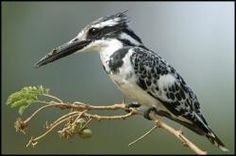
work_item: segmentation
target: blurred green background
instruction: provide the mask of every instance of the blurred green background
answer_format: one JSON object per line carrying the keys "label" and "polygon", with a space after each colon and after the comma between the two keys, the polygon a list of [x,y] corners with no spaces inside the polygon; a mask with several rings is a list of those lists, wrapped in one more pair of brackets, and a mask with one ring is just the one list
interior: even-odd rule
{"label": "blurred green background", "polygon": [[[171,135],[161,130],[152,133],[132,147],[126,146],[131,142],[153,126],[151,122],[139,117],[121,121],[105,121],[91,125],[94,134],[92,138],[84,140],[77,138],[70,140],[63,140],[55,133],[50,135],[34,148],[25,148],[26,144],[31,135],[36,136],[42,132],[42,125],[46,119],[53,120],[60,114],[54,110],[43,112],[37,120],[33,120],[30,131],[25,135],[15,132],[13,125],[18,115],[17,111],[9,108],[5,104],[7,96],[13,92],[25,86],[32,85],[43,85],[50,88],[53,94],[67,101],[80,101],[95,104],[110,104],[122,101],[122,95],[104,72],[98,54],[93,52],[70,56],[38,69],[33,68],[33,64],[52,49],[73,38],[85,26],[92,21],[100,17],[129,9],[127,15],[131,18],[131,27],[142,39],[146,46],[158,53],[174,66],[190,85],[198,96],[202,110],[206,117],[210,126],[223,141],[230,150],[230,153],[234,153],[235,138],[234,112],[234,10],[234,2],[228,2],[152,2],[2,2],[2,133],[2,153],[7,154],[106,154],[181,154],[193,153],[185,147]],[[197,135],[185,128],[184,130],[187,137],[211,154],[218,154],[222,153],[205,138]],[[179,128],[181,126],[167,120],[174,127]],[[34,109],[32,108],[23,115],[28,116]]]}

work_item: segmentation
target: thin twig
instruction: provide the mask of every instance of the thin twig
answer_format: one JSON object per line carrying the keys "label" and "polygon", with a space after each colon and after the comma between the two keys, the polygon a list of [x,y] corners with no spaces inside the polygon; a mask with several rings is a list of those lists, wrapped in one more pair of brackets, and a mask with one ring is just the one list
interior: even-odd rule
{"label": "thin twig", "polygon": [[24,121],[26,123],[30,121],[34,116],[42,110],[49,107],[54,107],[58,105],[59,104],[47,104],[49,105],[45,105],[36,110],[33,114]]}
{"label": "thin twig", "polygon": [[79,111],[75,111],[71,112],[67,114],[62,116],[52,123],[50,124],[48,128],[52,127],[53,126],[62,120],[64,120],[64,119],[72,116],[79,113],[77,112]]}
{"label": "thin twig", "polygon": [[128,144],[128,146],[130,146],[134,144],[138,141],[142,139],[152,132],[154,130],[158,127],[155,125],[155,126],[151,128],[151,129],[141,136],[135,140]]}
{"label": "thin twig", "polygon": [[88,124],[94,119],[90,118],[80,129],[84,129],[87,125],[88,127]]}
{"label": "thin twig", "polygon": [[43,96],[51,98],[58,101],[59,103],[63,103],[63,101],[59,98],[55,96],[47,94],[43,94]]}
{"label": "thin twig", "polygon": [[[27,145],[26,146],[27,148],[30,144],[35,145],[36,145],[38,141],[44,137],[55,128],[55,127],[68,120],[68,118],[72,117],[77,115],[77,114],[73,114],[75,115],[72,115],[62,120],[61,120],[52,126],[50,126],[48,130],[41,135],[35,138],[31,138]],[[80,116],[81,116],[83,112],[78,112],[79,117]]]}

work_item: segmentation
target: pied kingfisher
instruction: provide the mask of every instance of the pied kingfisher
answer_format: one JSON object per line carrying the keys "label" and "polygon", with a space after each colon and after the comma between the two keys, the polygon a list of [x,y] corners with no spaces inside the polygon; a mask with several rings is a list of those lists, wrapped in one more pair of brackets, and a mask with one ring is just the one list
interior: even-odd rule
{"label": "pied kingfisher", "polygon": [[[177,122],[190,129],[198,134],[206,136],[209,140],[223,151],[227,151],[227,150],[222,142],[209,127],[205,119],[200,110],[200,105],[196,95],[174,68],[170,65],[161,57],[156,53],[144,46],[143,42],[141,40],[128,26],[128,20],[124,11],[110,16],[101,17],[88,25],[74,38],[68,42],[54,49],[35,64],[36,68],[76,52],[93,51],[98,51],[105,71],[118,88],[128,97],[136,101],[140,104],[148,107],[154,109],[159,116],[163,116]],[[149,114],[150,109],[146,110]]]}

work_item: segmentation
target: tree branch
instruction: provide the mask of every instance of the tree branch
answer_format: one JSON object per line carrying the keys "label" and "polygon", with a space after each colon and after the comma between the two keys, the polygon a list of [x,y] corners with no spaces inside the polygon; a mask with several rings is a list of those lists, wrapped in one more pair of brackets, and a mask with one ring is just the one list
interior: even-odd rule
{"label": "tree branch", "polygon": [[[36,117],[36,114],[47,108],[51,108],[51,107],[70,110],[71,111],[60,117],[50,124],[47,124],[45,132],[41,135],[35,138],[31,138],[27,145],[26,144],[27,148],[30,145],[34,146],[43,138],[57,127],[65,122],[64,129],[57,131],[63,137],[68,138],[72,137],[76,134],[82,134],[81,132],[86,128],[88,129],[89,124],[91,124],[90,120],[91,121],[114,120],[126,119],[131,117],[135,115],[143,115],[143,113],[138,110],[134,108],[127,108],[124,103],[120,104],[116,104],[105,106],[98,106],[87,104],[80,102],[69,103],[65,103],[57,97],[49,95],[51,96],[48,96],[57,101],[51,101],[45,104],[45,100],[43,103],[44,105],[38,109],[34,112],[33,112],[31,116],[25,120],[18,118],[15,124],[17,131],[25,132],[24,130],[26,129],[33,117]],[[143,138],[156,128],[161,128],[165,130],[173,135],[185,145],[191,149],[191,150],[197,154],[208,154],[202,150],[183,135],[183,132],[180,130],[176,130],[159,119],[157,115],[152,112],[151,111],[150,116],[154,123],[154,127],[148,132],[130,144],[133,144]],[[119,109],[126,111],[126,114],[118,115],[112,115],[108,116],[95,114],[88,112],[94,110],[110,110],[114,111]],[[77,119],[81,119],[85,120],[83,124]],[[87,133],[92,131],[87,131],[82,135],[88,136]]]}
{"label": "tree branch", "polygon": [[165,130],[172,134],[183,143],[183,145],[187,146],[188,147],[194,152],[197,154],[204,155],[208,154],[207,153],[207,152],[202,150],[188,139],[183,135],[183,131],[181,130],[176,130],[159,119],[158,119],[157,115],[152,112],[150,114],[151,119],[155,122],[156,126]]}

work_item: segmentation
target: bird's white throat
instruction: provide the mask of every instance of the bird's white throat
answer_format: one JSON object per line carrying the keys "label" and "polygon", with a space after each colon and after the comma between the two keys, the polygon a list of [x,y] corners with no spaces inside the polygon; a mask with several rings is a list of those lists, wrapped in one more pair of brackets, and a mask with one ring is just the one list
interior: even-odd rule
{"label": "bird's white throat", "polygon": [[102,63],[105,67],[106,68],[107,68],[109,59],[110,59],[110,56],[119,49],[120,49],[124,46],[123,45],[119,40],[115,39],[108,39],[110,40],[106,40],[100,41],[101,43],[98,49],[97,49],[99,52]]}

